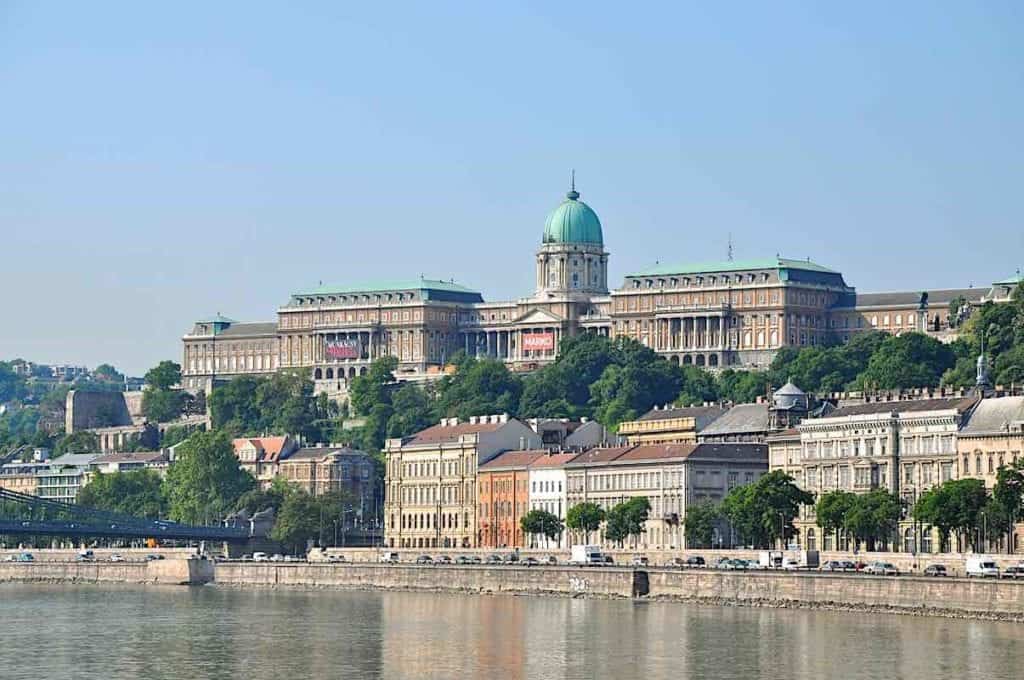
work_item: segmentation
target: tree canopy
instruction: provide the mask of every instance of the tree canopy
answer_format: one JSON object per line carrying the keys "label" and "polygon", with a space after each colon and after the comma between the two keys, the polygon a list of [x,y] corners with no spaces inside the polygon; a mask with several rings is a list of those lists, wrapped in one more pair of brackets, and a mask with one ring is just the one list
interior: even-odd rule
{"label": "tree canopy", "polygon": [[241,495],[252,488],[255,482],[251,475],[242,469],[235,455],[229,435],[223,431],[195,433],[177,449],[177,459],[168,469],[163,485],[164,493],[168,500],[170,519],[193,523],[204,523],[218,520],[227,514]]}
{"label": "tree canopy", "polygon": [[760,477],[756,482],[733,488],[722,502],[722,512],[746,543],[763,548],[769,547],[774,540],[782,539],[794,533],[793,521],[802,505],[811,505],[814,501],[813,496],[796,485],[792,477],[780,470],[775,470]]}
{"label": "tree canopy", "polygon": [[153,518],[167,517],[168,505],[160,476],[155,470],[140,469],[106,474],[98,473],[80,490],[76,501],[78,505],[140,517]]}

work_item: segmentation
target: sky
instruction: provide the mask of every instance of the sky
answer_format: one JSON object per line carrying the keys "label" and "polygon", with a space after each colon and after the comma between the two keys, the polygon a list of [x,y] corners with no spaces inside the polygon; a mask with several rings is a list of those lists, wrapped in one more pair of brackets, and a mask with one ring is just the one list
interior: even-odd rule
{"label": "sky", "polygon": [[843,272],[847,283],[864,292],[987,285],[1024,267],[1024,2],[695,3],[685,2],[378,3],[292,2],[61,3],[0,0],[0,290],[0,358],[115,366],[136,376],[166,357],[181,361],[181,338],[195,320],[219,312],[242,321],[271,321],[291,292],[324,283],[417,277],[454,279],[498,301],[532,293],[534,259],[547,213],[562,200],[573,167],[580,193],[602,220],[613,288],[628,273],[656,263],[725,260],[730,237],[736,258],[807,257]]}

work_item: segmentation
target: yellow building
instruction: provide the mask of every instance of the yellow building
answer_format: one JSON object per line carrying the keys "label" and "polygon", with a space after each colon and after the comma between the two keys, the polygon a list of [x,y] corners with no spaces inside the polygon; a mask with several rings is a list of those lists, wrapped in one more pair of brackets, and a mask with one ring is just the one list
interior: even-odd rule
{"label": "yellow building", "polygon": [[727,408],[718,404],[689,407],[656,407],[636,420],[623,422],[619,425],[618,432],[630,445],[654,444],[696,443],[700,431],[727,412]]}

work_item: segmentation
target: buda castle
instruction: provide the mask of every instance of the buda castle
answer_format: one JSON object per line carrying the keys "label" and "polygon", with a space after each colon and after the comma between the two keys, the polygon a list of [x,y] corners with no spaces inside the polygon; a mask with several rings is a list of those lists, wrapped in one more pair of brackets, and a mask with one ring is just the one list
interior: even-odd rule
{"label": "buda castle", "polygon": [[547,217],[535,260],[535,289],[530,295],[513,301],[487,302],[479,292],[455,282],[422,278],[322,286],[293,293],[272,322],[242,323],[220,315],[198,321],[183,339],[182,384],[187,390],[209,390],[215,382],[285,369],[308,368],[320,392],[343,394],[351,377],[365,373],[373,360],[386,354],[398,358],[397,378],[404,380],[425,380],[441,375],[456,352],[498,359],[515,371],[530,371],[554,360],[561,339],[583,333],[632,337],[672,362],[709,368],[766,368],[781,347],[818,345],[831,336],[847,342],[853,334],[873,329],[891,332],[920,331],[945,339],[954,336],[957,319],[987,300],[1006,300],[1021,277],[1017,275],[983,288],[858,294],[841,273],[811,261],[775,257],[752,260],[663,265],[628,274],[620,287],[610,290],[601,220],[573,187]]}

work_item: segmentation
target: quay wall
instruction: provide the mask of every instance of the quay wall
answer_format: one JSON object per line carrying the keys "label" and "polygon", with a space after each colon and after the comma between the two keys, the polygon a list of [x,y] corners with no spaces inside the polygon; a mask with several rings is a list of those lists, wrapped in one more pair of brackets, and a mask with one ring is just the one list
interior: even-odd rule
{"label": "quay wall", "polygon": [[171,558],[162,560],[113,562],[89,561],[67,561],[47,560],[27,563],[17,562],[0,562],[0,582],[75,583],[115,583],[181,585],[195,585],[212,582],[214,575],[214,563],[208,560]]}
{"label": "quay wall", "polygon": [[1024,581],[997,579],[935,578],[908,576],[891,577],[810,572],[758,571],[737,572],[710,570],[633,569],[624,567],[581,568],[536,566],[434,565],[351,563],[276,563],[218,562],[215,581],[218,585],[241,586],[285,586],[363,589],[385,589],[488,593],[556,594],[571,596],[638,597],[679,601],[756,606],[881,610],[894,612],[957,615],[1024,619]]}

